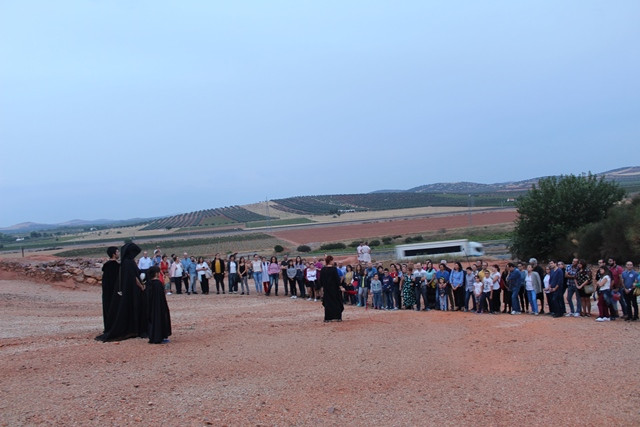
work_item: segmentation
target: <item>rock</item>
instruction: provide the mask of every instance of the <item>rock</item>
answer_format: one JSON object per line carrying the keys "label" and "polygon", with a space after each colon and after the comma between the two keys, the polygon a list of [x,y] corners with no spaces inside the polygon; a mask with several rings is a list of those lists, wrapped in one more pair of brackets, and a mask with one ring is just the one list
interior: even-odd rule
{"label": "rock", "polygon": [[85,283],[89,285],[94,285],[99,282],[98,281],[96,278],[91,277],[87,277],[84,282]]}
{"label": "rock", "polygon": [[84,276],[87,276],[95,278],[101,278],[102,276],[102,272],[101,270],[96,268],[91,267],[89,268],[84,268],[82,272]]}

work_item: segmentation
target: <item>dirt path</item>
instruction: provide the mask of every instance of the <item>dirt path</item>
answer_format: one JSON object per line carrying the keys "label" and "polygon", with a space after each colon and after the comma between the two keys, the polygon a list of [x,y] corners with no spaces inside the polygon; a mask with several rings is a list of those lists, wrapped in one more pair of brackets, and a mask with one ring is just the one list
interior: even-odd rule
{"label": "dirt path", "polygon": [[323,324],[321,303],[278,297],[227,295],[169,295],[174,332],[169,345],[150,345],[140,338],[112,344],[92,340],[101,330],[100,288],[67,289],[17,280],[0,280],[0,364],[3,373],[0,389],[0,425],[237,425],[639,425],[640,398],[638,381],[640,322],[595,323],[593,319],[471,314],[447,312],[377,311],[347,306],[342,323]]}

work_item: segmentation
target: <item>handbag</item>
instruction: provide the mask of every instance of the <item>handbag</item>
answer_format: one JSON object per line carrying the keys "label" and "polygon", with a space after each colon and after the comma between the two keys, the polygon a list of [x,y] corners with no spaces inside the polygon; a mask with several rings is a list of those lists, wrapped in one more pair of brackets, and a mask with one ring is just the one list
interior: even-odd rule
{"label": "handbag", "polygon": [[633,292],[633,296],[636,297],[640,296],[640,287],[638,286],[636,286]]}
{"label": "handbag", "polygon": [[207,279],[211,279],[213,277],[212,272],[210,269],[206,269],[205,272],[205,276]]}
{"label": "handbag", "polygon": [[583,287],[584,294],[593,294],[594,290],[594,285],[592,284],[588,284]]}

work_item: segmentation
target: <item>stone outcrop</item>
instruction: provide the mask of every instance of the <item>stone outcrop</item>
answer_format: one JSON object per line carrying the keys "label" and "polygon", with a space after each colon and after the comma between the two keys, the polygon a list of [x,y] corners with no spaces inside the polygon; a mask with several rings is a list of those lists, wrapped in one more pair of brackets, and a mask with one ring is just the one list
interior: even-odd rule
{"label": "stone outcrop", "polygon": [[51,282],[69,282],[82,283],[90,285],[97,285],[101,284],[103,260],[75,258],[44,262],[24,260],[0,260],[0,271],[6,271],[38,281]]}

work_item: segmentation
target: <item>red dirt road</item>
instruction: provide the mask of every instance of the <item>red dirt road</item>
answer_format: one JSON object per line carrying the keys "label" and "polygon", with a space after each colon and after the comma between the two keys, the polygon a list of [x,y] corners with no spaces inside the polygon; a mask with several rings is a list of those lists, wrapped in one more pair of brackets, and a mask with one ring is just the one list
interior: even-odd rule
{"label": "red dirt road", "polygon": [[[338,225],[322,227],[312,227],[300,229],[277,231],[270,234],[276,237],[297,244],[305,244],[315,242],[327,242],[344,240],[419,233],[429,231],[437,231],[441,229],[451,229],[467,227],[469,223],[469,214],[458,214],[457,215],[412,219],[384,220],[352,225]],[[479,212],[471,215],[471,223],[472,227],[511,223],[516,219],[517,215],[516,211]]]}

